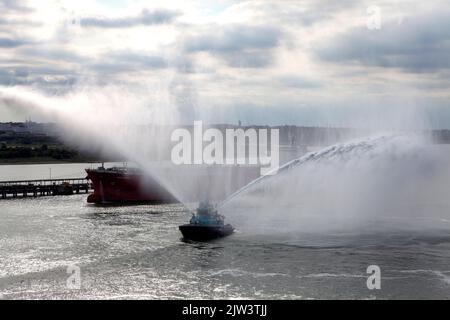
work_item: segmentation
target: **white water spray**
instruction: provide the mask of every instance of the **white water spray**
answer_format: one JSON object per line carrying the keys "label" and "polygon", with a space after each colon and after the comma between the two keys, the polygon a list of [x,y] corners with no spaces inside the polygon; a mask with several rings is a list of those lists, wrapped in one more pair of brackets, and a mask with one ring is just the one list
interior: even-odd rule
{"label": "white water spray", "polygon": [[134,162],[148,174],[158,180],[176,196],[180,197],[176,189],[171,189],[171,184],[166,181],[162,182],[162,177],[157,174],[161,171],[154,169],[148,158],[158,159],[166,150],[168,139],[158,130],[162,126],[178,122],[178,113],[168,97],[162,99],[160,91],[154,94],[143,92],[129,92],[120,87],[111,86],[93,90],[81,90],[61,96],[48,96],[28,88],[14,87],[0,89],[0,102],[8,107],[33,112],[48,121],[53,121],[61,127],[65,139],[85,150],[95,150],[98,154],[109,155],[119,155],[130,161]]}
{"label": "white water spray", "polygon": [[101,88],[91,89],[79,89],[60,96],[49,96],[28,88],[14,87],[0,88],[0,103],[8,107],[36,113],[47,121],[53,121],[61,127],[64,137],[69,143],[80,146],[84,150],[94,150],[98,153],[106,155],[115,154],[135,163],[147,174],[164,187],[182,203],[190,202],[190,206],[196,206],[192,199],[201,199],[205,194],[216,195],[227,191],[232,183],[230,168],[222,167],[221,179],[215,179],[218,169],[211,173],[207,169],[196,166],[175,166],[164,156],[170,154],[170,139],[172,126],[177,125],[181,122],[183,110],[178,110],[177,104],[172,101],[169,91],[162,90],[152,93],[147,92],[141,88],[131,92],[120,87],[110,86]]}
{"label": "white water spray", "polygon": [[[448,212],[450,207],[447,187],[450,176],[448,166],[449,154],[444,147],[432,146],[418,137],[398,134],[380,136],[327,148],[319,152],[309,154],[284,166],[276,176],[263,177],[238,192],[223,204],[221,211],[240,229],[258,232],[282,232],[286,231],[313,232],[331,229],[346,230],[361,230],[366,226],[385,228],[449,228]],[[148,163],[149,156],[164,152],[169,137],[143,124],[172,124],[179,120],[177,108],[172,105],[169,98],[163,99],[159,91],[157,100],[151,95],[126,91],[116,87],[106,87],[99,91],[83,90],[60,96],[49,96],[24,88],[1,88],[0,101],[7,106],[34,110],[45,118],[59,123],[64,126],[66,138],[87,149],[95,146],[104,152],[116,152],[135,162],[183,202],[193,186],[202,184],[194,172],[181,173],[173,170],[170,166],[163,170]],[[211,176],[207,185],[208,189],[223,188],[226,183]]]}
{"label": "white water spray", "polygon": [[409,229],[421,230],[429,228],[450,230],[450,201],[448,195],[448,183],[450,176],[450,147],[431,145],[419,136],[402,134],[387,134],[326,148],[318,152],[308,154],[283,166],[277,175],[261,177],[237,192],[221,204],[221,212],[227,215],[230,221],[247,232],[266,233],[290,232],[363,231],[372,231],[392,229],[398,230]]}

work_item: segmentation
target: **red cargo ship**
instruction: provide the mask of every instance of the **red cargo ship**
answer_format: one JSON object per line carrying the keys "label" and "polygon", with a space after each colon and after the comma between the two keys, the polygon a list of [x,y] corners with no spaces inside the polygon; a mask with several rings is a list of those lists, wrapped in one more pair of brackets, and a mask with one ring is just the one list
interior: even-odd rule
{"label": "red cargo ship", "polygon": [[[220,201],[255,179],[259,177],[260,168],[256,166],[180,166],[166,167],[162,166],[157,169],[167,178],[174,183],[175,191],[184,196],[183,201],[199,201],[205,198],[216,201]],[[95,192],[89,195],[87,201],[91,203],[122,203],[135,202],[158,203],[174,203],[179,201],[169,191],[156,180],[138,169],[122,167],[104,168],[103,166],[96,169],[86,169],[88,179],[92,181]]]}
{"label": "red cargo ship", "polygon": [[95,192],[89,195],[87,201],[89,203],[114,203],[137,202],[160,203],[173,203],[177,202],[176,198],[165,188],[155,180],[143,174],[141,170],[134,168],[118,167],[108,168],[100,167],[96,169],[86,169],[88,179],[92,181]]}

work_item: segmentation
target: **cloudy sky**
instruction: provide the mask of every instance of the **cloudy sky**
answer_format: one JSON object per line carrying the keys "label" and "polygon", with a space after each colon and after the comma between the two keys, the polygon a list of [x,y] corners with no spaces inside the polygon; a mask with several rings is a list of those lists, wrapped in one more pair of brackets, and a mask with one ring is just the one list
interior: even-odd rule
{"label": "cloudy sky", "polygon": [[[64,1],[32,1],[0,0],[0,86],[27,88],[48,95],[63,96],[72,91],[79,91],[87,87],[101,90],[112,85],[127,91],[140,88],[168,98],[188,121],[200,117],[217,122],[233,122],[279,124],[364,126],[368,122],[396,118],[392,125],[406,118],[425,117],[435,127],[450,127],[450,1],[359,1],[355,0],[335,1],[316,0],[246,1],[217,0],[189,1],[90,0]],[[0,109],[0,121],[21,120],[23,116]]]}

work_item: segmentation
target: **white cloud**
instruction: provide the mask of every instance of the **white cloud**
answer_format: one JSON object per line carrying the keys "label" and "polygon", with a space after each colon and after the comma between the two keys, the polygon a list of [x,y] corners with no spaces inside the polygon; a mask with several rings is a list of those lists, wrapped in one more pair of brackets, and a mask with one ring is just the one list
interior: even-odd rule
{"label": "white cloud", "polygon": [[[186,103],[196,110],[208,110],[215,106],[222,109],[216,114],[236,114],[232,109],[246,110],[247,118],[262,119],[253,112],[259,107],[270,117],[270,111],[303,108],[310,114],[311,110],[336,107],[351,110],[366,101],[404,101],[404,96],[418,97],[413,104],[441,104],[449,99],[448,80],[450,51],[445,13],[448,8],[444,1],[417,3],[413,1],[377,1],[382,13],[380,30],[374,33],[365,27],[367,6],[374,4],[370,1],[257,1],[151,1],[56,1],[3,1],[0,18],[0,84],[10,86],[17,84],[39,88],[44,91],[63,92],[74,90],[81,85],[111,85],[151,87],[155,85],[173,95],[173,103]],[[290,120],[287,112],[281,112],[273,118]],[[418,18],[427,12],[427,20]],[[300,123],[304,120],[300,117],[294,121]]]}

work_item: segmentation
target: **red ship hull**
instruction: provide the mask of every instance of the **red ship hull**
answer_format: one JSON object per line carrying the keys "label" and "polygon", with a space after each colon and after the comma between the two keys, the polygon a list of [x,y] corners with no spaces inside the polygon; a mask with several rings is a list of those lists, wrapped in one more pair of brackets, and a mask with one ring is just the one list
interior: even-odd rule
{"label": "red ship hull", "polygon": [[148,177],[137,171],[132,171],[122,168],[106,169],[101,168],[97,169],[86,169],[87,174],[87,178],[91,180],[94,188],[94,192],[88,196],[87,203],[115,203],[136,202],[159,203],[173,203],[177,202],[176,198],[160,184],[152,178]]}
{"label": "red ship hull", "polygon": [[[199,201],[203,199],[209,199],[213,201],[220,201],[255,179],[259,177],[259,167],[231,166],[179,166],[166,171],[163,175],[171,181],[175,192],[183,196],[183,201]],[[87,203],[123,203],[134,202],[157,203],[174,203],[179,202],[168,190],[154,179],[137,169],[129,168],[106,168],[101,167],[97,169],[86,169],[88,179],[92,181],[94,192],[88,196]],[[167,170],[162,167],[157,170]]]}

